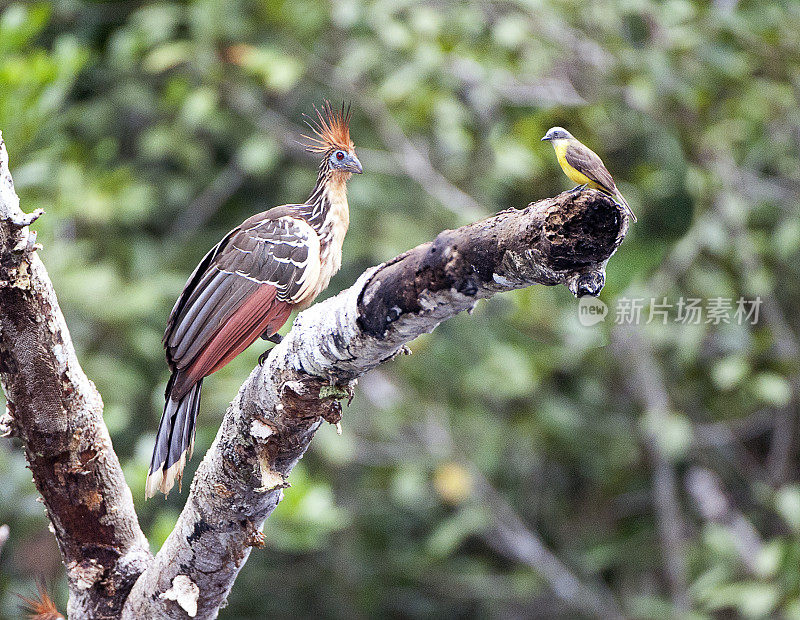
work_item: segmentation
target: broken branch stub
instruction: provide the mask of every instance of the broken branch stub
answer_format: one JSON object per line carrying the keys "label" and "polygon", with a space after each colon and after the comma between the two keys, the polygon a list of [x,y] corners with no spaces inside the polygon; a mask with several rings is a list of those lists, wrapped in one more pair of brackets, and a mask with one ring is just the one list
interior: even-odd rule
{"label": "broken branch stub", "polygon": [[525,210],[509,209],[485,220],[454,230],[442,231],[435,240],[421,245],[378,268],[366,286],[359,307],[359,320],[367,334],[380,339],[384,337],[391,324],[405,314],[417,314],[431,309],[432,299],[439,291],[455,291],[468,298],[486,298],[500,291],[540,284],[551,285],[566,284],[577,297],[585,295],[598,296],[605,282],[605,264],[624,238],[628,227],[627,220],[612,199],[595,190],[585,190],[576,196],[568,192],[557,197],[532,204]]}

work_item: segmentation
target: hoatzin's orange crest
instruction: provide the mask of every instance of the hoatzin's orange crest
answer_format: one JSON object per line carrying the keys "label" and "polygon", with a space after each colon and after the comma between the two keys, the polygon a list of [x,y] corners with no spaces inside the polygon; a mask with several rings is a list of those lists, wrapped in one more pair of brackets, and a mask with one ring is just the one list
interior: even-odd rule
{"label": "hoatzin's orange crest", "polygon": [[329,101],[325,100],[321,110],[314,106],[318,119],[312,119],[306,115],[306,123],[314,133],[314,136],[302,135],[308,141],[303,144],[308,151],[319,153],[323,153],[333,149],[341,149],[352,152],[354,148],[354,144],[350,138],[349,127],[351,116],[350,103],[346,107],[343,101],[341,111],[334,111]]}

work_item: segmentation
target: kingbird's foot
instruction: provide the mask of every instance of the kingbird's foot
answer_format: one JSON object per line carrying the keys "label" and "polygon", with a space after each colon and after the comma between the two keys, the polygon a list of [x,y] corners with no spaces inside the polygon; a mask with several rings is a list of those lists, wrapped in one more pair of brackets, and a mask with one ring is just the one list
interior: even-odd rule
{"label": "kingbird's foot", "polygon": [[583,184],[573,188],[570,192],[570,194],[577,194],[579,193],[586,188],[588,184]]}
{"label": "kingbird's foot", "polygon": [[269,354],[272,349],[269,349],[260,354],[258,361],[259,366],[263,366],[263,365],[268,357]]}
{"label": "kingbird's foot", "polygon": [[271,334],[271,335],[266,332],[260,336],[262,339],[279,345],[282,341],[282,337],[277,333]]}

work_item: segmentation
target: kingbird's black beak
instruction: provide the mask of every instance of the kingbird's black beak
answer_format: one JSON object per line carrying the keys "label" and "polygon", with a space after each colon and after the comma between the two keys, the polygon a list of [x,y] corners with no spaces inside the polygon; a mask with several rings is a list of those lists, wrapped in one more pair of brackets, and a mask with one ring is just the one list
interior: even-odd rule
{"label": "kingbird's black beak", "polygon": [[551,139],[547,136],[543,136],[545,137],[541,138],[541,141],[548,141]]}

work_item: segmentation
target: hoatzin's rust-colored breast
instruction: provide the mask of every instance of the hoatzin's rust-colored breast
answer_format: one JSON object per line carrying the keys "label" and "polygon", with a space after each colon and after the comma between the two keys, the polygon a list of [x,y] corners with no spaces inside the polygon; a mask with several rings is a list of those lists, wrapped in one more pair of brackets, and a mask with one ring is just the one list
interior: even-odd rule
{"label": "hoatzin's rust-colored breast", "polygon": [[230,232],[203,259],[190,277],[169,318],[164,338],[167,360],[171,373],[166,392],[166,404],[159,427],[146,487],[146,496],[150,497],[160,490],[165,493],[181,478],[186,459],[191,457],[202,380],[222,367],[260,337],[273,337],[295,309],[305,307],[325,288],[341,263],[342,242],[349,223],[345,184],[353,172],[360,173],[361,168],[347,130],[349,114],[333,112],[328,104],[313,127],[317,137],[310,150],[325,153],[314,190],[306,203],[277,207],[252,217]]}

